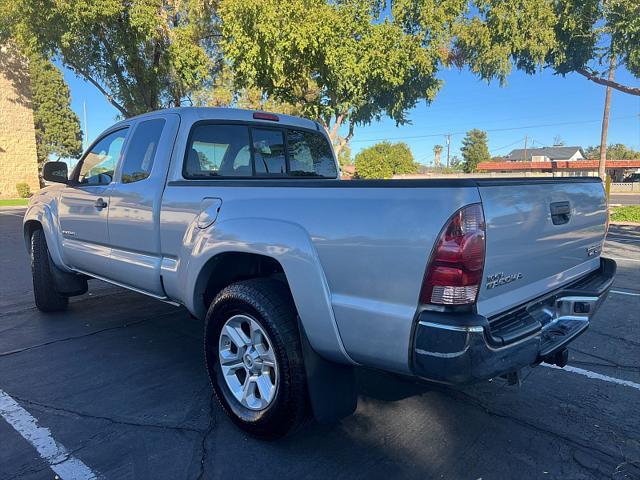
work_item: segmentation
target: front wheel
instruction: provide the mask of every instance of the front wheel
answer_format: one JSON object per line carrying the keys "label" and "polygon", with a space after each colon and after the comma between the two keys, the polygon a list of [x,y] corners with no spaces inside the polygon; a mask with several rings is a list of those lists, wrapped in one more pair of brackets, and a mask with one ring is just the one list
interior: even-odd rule
{"label": "front wheel", "polygon": [[208,373],[216,395],[225,413],[242,429],[258,437],[274,439],[281,437],[296,429],[305,419],[307,400],[306,382],[295,307],[287,287],[284,283],[271,279],[254,279],[233,284],[222,290],[211,304],[205,320],[205,351]]}
{"label": "front wheel", "polygon": [[38,229],[33,232],[31,239],[31,261],[33,285],[34,296],[36,307],[43,312],[53,312],[65,310],[68,305],[68,297],[57,291],[55,281],[53,276],[50,256],[43,230]]}

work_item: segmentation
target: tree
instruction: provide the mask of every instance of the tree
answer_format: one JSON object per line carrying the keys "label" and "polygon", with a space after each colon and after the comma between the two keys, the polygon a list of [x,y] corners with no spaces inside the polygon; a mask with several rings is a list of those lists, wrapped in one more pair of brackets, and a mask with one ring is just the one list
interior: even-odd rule
{"label": "tree", "polygon": [[351,149],[350,147],[347,143],[340,151],[338,155],[338,161],[341,168],[343,168],[346,166],[353,165],[353,160],[351,156]]}
{"label": "tree", "polygon": [[418,169],[418,165],[414,162],[414,158],[407,144],[401,142],[393,144],[389,142],[383,142],[374,145],[363,150],[356,155],[355,160],[356,173],[358,177],[367,179],[382,178],[388,179],[397,174],[408,174],[417,173]]}
{"label": "tree", "polygon": [[[634,150],[622,144],[618,144],[607,145],[607,159],[612,160],[623,160],[636,159],[640,158],[640,152]],[[600,158],[600,145],[595,146],[591,146],[585,149],[586,158],[595,160]]]}
{"label": "tree", "polygon": [[385,115],[402,124],[408,121],[406,112],[421,100],[431,101],[440,87],[436,75],[440,50],[409,31],[393,19],[382,15],[379,0],[357,0],[330,2],[323,0],[265,0],[258,2],[239,0],[221,0],[218,13],[222,21],[222,45],[225,56],[241,86],[256,86],[270,98],[289,104],[302,106],[303,114],[320,122],[328,133],[338,153],[351,140],[355,126],[366,124]]}
{"label": "tree", "polygon": [[455,155],[451,158],[450,167],[453,171],[459,171],[463,169],[463,163],[461,159],[456,155]]}
{"label": "tree", "polygon": [[265,92],[253,85],[239,86],[230,68],[225,64],[210,87],[206,87],[194,93],[193,98],[194,105],[199,106],[226,107],[232,107],[266,111],[291,115],[302,115],[302,108],[298,105],[294,105],[276,100],[267,96]]}
{"label": "tree", "polygon": [[113,0],[17,0],[0,4],[0,41],[12,36],[24,50],[36,52],[47,58],[59,58],[63,64],[95,86],[122,115],[127,117],[166,106],[180,106],[191,94],[211,79],[217,52],[215,45],[217,23],[212,0],[130,0],[126,2]]}
{"label": "tree", "polygon": [[469,173],[475,172],[478,164],[485,161],[489,161],[491,157],[488,149],[487,140],[487,133],[478,129],[472,129],[466,133],[465,137],[462,141],[462,146],[461,151],[463,159],[463,168],[464,172]]}
{"label": "tree", "polygon": [[39,165],[47,161],[50,155],[56,155],[57,157],[76,158],[82,154],[82,133],[79,120],[70,105],[70,94],[69,89],[65,82],[61,71],[48,60],[33,53],[29,58],[29,73],[32,95],[34,124],[36,136],[37,156]]}
{"label": "tree", "polygon": [[435,167],[440,167],[441,162],[440,159],[443,149],[442,145],[436,145],[433,147],[434,155],[434,163]]}
{"label": "tree", "polygon": [[561,75],[575,72],[596,83],[609,86],[625,93],[640,95],[640,87],[621,84],[607,77],[610,59],[615,58],[618,65],[624,65],[636,78],[640,78],[640,2],[635,0],[460,0],[434,1],[396,0],[393,5],[393,15],[413,34],[421,33],[425,41],[431,43],[437,38],[445,55],[444,62],[462,67],[466,65],[483,79],[504,82],[514,66],[529,74],[534,74],[543,66]]}

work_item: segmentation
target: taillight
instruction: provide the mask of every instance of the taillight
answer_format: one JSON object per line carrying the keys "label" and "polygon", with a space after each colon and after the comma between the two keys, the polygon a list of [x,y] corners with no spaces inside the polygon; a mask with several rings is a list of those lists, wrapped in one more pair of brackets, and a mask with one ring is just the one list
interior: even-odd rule
{"label": "taillight", "polygon": [[473,204],[462,208],[453,215],[443,229],[433,251],[426,270],[420,295],[421,304],[460,305],[475,303],[482,280],[485,252],[485,222],[482,208],[480,204]]}

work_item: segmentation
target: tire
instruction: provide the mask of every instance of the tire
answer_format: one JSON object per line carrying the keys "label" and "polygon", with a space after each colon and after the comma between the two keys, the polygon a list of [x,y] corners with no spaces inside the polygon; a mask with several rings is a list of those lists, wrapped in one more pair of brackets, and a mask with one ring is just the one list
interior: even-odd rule
{"label": "tire", "polygon": [[[218,294],[210,306],[205,321],[205,354],[208,373],[216,396],[224,411],[239,428],[255,436],[264,439],[278,439],[294,431],[304,422],[308,407],[308,399],[304,366],[297,320],[297,313],[287,286],[282,281],[261,278],[238,282],[227,287]],[[253,347],[248,346],[233,352],[235,343],[231,341],[229,328],[239,325],[242,331],[251,320],[256,322],[243,338],[250,341],[256,337],[263,343],[256,342],[256,352],[262,347],[264,362],[256,374],[247,367],[246,357]],[[237,398],[238,388],[234,394],[227,379],[242,385],[242,368],[245,378],[263,380],[265,376],[273,385],[266,395],[261,395],[262,391],[257,381],[242,386],[242,399]],[[220,353],[221,349],[227,365],[235,358],[242,358],[242,364],[233,374],[228,366],[226,377],[223,372]],[[249,396],[245,399],[244,391],[254,391],[253,397]],[[275,367],[269,367],[270,359],[275,359]],[[269,400],[269,392],[275,392]]]}
{"label": "tire", "polygon": [[68,305],[68,297],[60,293],[56,290],[56,286],[51,269],[51,260],[43,230],[38,229],[33,232],[31,239],[31,263],[34,295],[36,307],[43,312],[53,312],[62,311],[66,309]]}

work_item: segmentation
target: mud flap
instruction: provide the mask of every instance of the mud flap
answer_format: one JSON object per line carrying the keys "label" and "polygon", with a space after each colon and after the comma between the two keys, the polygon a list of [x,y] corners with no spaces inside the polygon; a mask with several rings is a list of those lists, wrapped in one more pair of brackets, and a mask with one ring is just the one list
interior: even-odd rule
{"label": "mud flap", "polygon": [[298,321],[309,396],[314,418],[320,423],[334,423],[352,414],[357,406],[357,396],[354,371],[353,366],[345,365],[328,361],[315,352],[310,344],[301,322]]}
{"label": "mud flap", "polygon": [[63,295],[68,297],[81,295],[87,292],[88,288],[87,279],[81,275],[65,272],[59,269],[49,257],[50,270],[54,279],[56,291]]}

